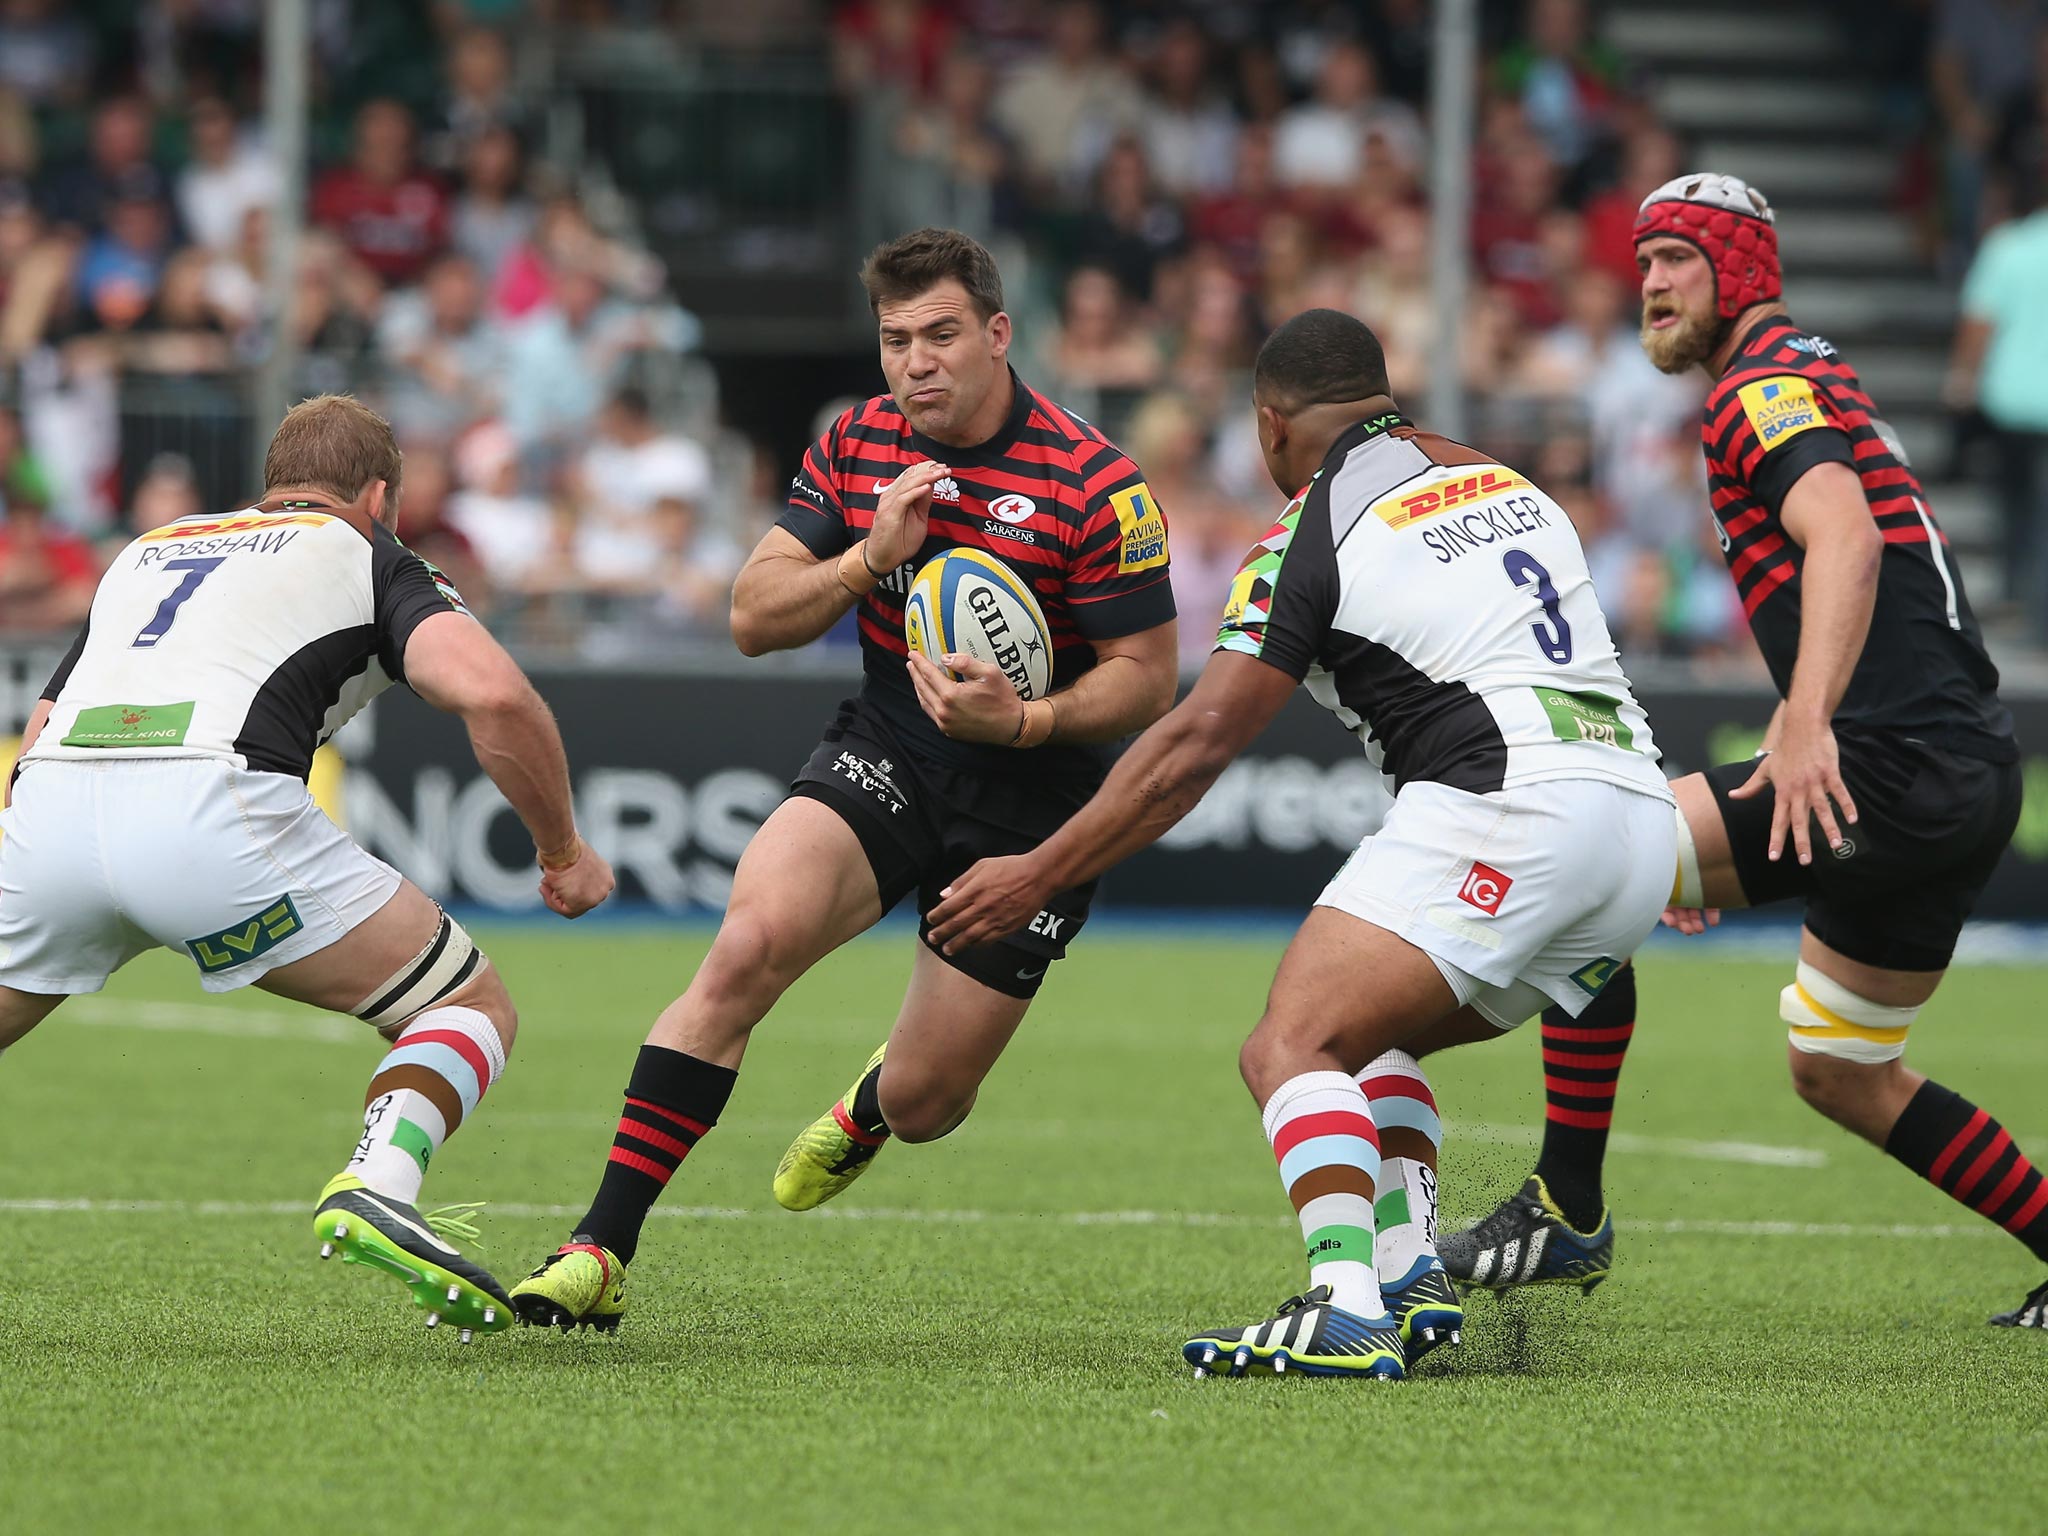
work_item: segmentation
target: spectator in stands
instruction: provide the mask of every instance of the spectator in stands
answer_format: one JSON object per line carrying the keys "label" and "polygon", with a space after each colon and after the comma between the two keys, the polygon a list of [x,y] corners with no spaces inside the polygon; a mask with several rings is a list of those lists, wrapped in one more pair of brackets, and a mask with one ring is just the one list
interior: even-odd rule
{"label": "spectator in stands", "polygon": [[1476,201],[1472,223],[1473,252],[1479,280],[1509,293],[1527,323],[1545,327],[1559,319],[1560,309],[1552,284],[1553,275],[1544,249],[1546,220],[1556,211],[1560,180],[1558,167],[1540,141],[1524,140],[1515,143],[1499,161],[1496,180]]}
{"label": "spectator in stands", "polygon": [[1675,134],[1653,122],[1627,135],[1621,147],[1621,170],[1618,184],[1588,198],[1583,210],[1587,260],[1614,275],[1629,291],[1639,290],[1641,280],[1635,264],[1633,229],[1637,211],[1648,193],[1685,172],[1681,146]]}
{"label": "spectator in stands", "polygon": [[1012,150],[993,120],[991,105],[995,95],[995,74],[986,56],[972,47],[956,46],[946,56],[931,97],[911,105],[897,122],[896,149],[907,158],[933,166],[965,209],[960,221],[1000,229],[1015,228],[1022,220],[1022,197],[1014,172]]}
{"label": "spectator in stands", "polygon": [[1608,116],[1621,73],[1614,53],[1591,40],[1584,0],[1527,0],[1523,40],[1505,50],[1495,69],[1499,88],[1520,100],[1532,129],[1542,139],[1552,159],[1569,174],[1587,163],[1608,127]]}
{"label": "spectator in stands", "polygon": [[463,147],[462,188],[453,206],[452,247],[474,263],[488,289],[494,286],[513,252],[531,237],[538,216],[534,202],[526,195],[524,155],[517,135],[506,125],[491,125],[472,135]]}
{"label": "spectator in stands", "polygon": [[1095,266],[1083,266],[1070,275],[1063,294],[1060,320],[1046,353],[1046,367],[1058,390],[1097,397],[1106,392],[1126,393],[1147,389],[1159,380],[1163,363],[1157,343],[1138,322],[1132,301],[1110,270]]}
{"label": "spectator in stands", "polygon": [[319,362],[331,366],[322,381],[325,387],[344,388],[354,378],[357,365],[367,355],[374,333],[374,321],[381,305],[381,289],[374,274],[353,260],[337,238],[324,231],[308,231],[301,248],[292,319],[301,346]]}
{"label": "spectator in stands", "polygon": [[1122,438],[1128,450],[1144,468],[1148,484],[1171,520],[1173,542],[1171,583],[1180,625],[1181,662],[1184,669],[1197,669],[1211,649],[1231,582],[1248,549],[1264,527],[1255,527],[1242,508],[1218,492],[1205,462],[1203,420],[1188,400],[1174,393],[1162,392],[1149,396],[1133,414]]}
{"label": "spectator in stands", "polygon": [[1235,393],[1252,352],[1246,289],[1221,254],[1213,248],[1199,248],[1186,265],[1187,296],[1168,374],[1172,387],[1208,421],[1241,408]]}
{"label": "spectator in stands", "polygon": [[129,535],[139,535],[205,511],[191,461],[181,453],[167,452],[156,455],[149,463],[133,494],[126,520],[126,530]]}
{"label": "spectator in stands", "polygon": [[2048,205],[1989,231],[1970,267],[1961,298],[1962,317],[1954,346],[1947,394],[1952,407],[1979,406],[1995,431],[2007,598],[2027,602],[2029,626],[2037,639],[2048,640],[2048,367]]}
{"label": "spectator in stands", "polygon": [[14,90],[39,108],[63,107],[81,101],[89,88],[96,50],[93,33],[78,13],[60,0],[10,0],[0,8],[0,87]]}
{"label": "spectator in stands", "polygon": [[[121,359],[126,368],[193,380],[222,373],[232,360],[232,349],[226,327],[207,299],[207,275],[212,259],[204,251],[190,246],[170,254],[152,303],[122,348]],[[224,409],[231,408],[225,399],[218,401]]]}
{"label": "spectator in stands", "polygon": [[501,329],[485,315],[485,289],[474,261],[452,251],[434,259],[419,287],[388,298],[377,328],[377,345],[392,369],[385,391],[391,419],[424,438],[443,443],[496,410],[506,347]]}
{"label": "spectator in stands", "polygon": [[1194,238],[1218,247],[1241,279],[1250,280],[1257,271],[1261,233],[1269,216],[1284,207],[1286,194],[1275,178],[1272,127],[1262,124],[1250,124],[1238,135],[1231,178],[1226,188],[1193,204],[1189,225]]}
{"label": "spectator in stands", "polygon": [[408,440],[403,444],[403,473],[396,532],[409,549],[444,572],[474,610],[488,610],[494,593],[468,537],[449,519],[452,474],[447,453],[439,443]]}
{"label": "spectator in stands", "polygon": [[2040,0],[1936,0],[1934,49],[1931,61],[1931,85],[1944,133],[1950,240],[1956,252],[1967,255],[1978,237],[1986,167],[2000,121],[2033,90],[2037,35],[2048,15]]}
{"label": "spectator in stands", "polygon": [[532,467],[544,471],[558,466],[591,429],[630,352],[653,341],[654,331],[645,315],[612,296],[601,273],[580,262],[554,273],[554,300],[507,333],[502,415]]}
{"label": "spectator in stands", "polygon": [[1409,165],[1421,164],[1424,140],[1420,121],[1412,107],[1380,95],[1375,59],[1362,43],[1344,39],[1329,46],[1318,71],[1313,99],[1280,115],[1275,138],[1275,160],[1279,181],[1290,187],[1325,193],[1353,184],[1364,167],[1364,140],[1369,131],[1385,136],[1397,158]]}
{"label": "spectator in stands", "polygon": [[1159,187],[1176,198],[1185,199],[1224,192],[1230,181],[1239,129],[1237,119],[1213,84],[1208,37],[1199,21],[1183,15],[1167,21],[1159,37],[1152,72],[1153,85],[1144,109],[1141,132],[1145,158]]}
{"label": "spectator in stands", "polygon": [[858,0],[835,7],[831,40],[835,80],[848,95],[895,89],[914,102],[943,91],[946,62],[953,45],[954,22],[942,7],[927,0]]}
{"label": "spectator in stands", "polygon": [[388,286],[415,282],[449,239],[450,202],[441,182],[415,164],[412,114],[402,103],[383,97],[365,104],[357,113],[350,163],[327,171],[315,183],[309,207],[311,222],[334,232],[352,256]]}
{"label": "spectator in stands", "polygon": [[1435,328],[1430,261],[1431,220],[1423,210],[1410,206],[1389,211],[1380,221],[1378,246],[1362,258],[1349,307],[1367,323],[1383,344],[1391,387],[1398,399],[1418,399],[1427,388],[1435,350]]}
{"label": "spectator in stands", "polygon": [[89,236],[103,229],[110,204],[145,174],[160,178],[151,159],[152,119],[148,106],[137,96],[117,96],[101,104],[91,117],[86,158],[51,168],[37,195],[38,205],[55,226]]}
{"label": "spectator in stands", "polygon": [[2044,19],[2036,41],[2032,88],[2006,112],[1994,145],[1994,164],[2001,194],[1999,206],[2005,216],[2017,217],[2048,202],[2048,17]]}
{"label": "spectator in stands", "polygon": [[1090,0],[1061,0],[1050,8],[1048,31],[1049,51],[1017,67],[998,94],[994,108],[995,120],[1020,156],[1022,169],[1038,197],[1072,196],[1085,186],[1105,146],[1119,136],[1141,128],[1141,100],[1130,79],[1117,67],[1104,48],[1102,11]]}
{"label": "spectator in stands", "polygon": [[11,365],[42,342],[54,311],[68,301],[72,274],[72,258],[66,243],[48,238],[43,221],[26,194],[18,187],[0,187],[0,366]]}
{"label": "spectator in stands", "polygon": [[631,386],[616,390],[606,402],[598,421],[598,437],[576,462],[568,483],[579,508],[575,544],[577,568],[587,581],[610,590],[645,590],[650,576],[666,559],[663,530],[654,514],[657,503],[672,499],[692,512],[703,507],[711,492],[711,466],[703,447],[686,437],[660,430],[645,392]]}
{"label": "spectator in stands", "polygon": [[1150,302],[1157,266],[1179,252],[1185,241],[1185,224],[1177,205],[1157,193],[1141,145],[1135,138],[1125,138],[1112,145],[1101,165],[1090,209],[1082,221],[1077,242],[1082,260],[1110,270],[1126,291],[1142,304]]}
{"label": "spectator in stands", "polygon": [[155,169],[145,164],[133,168],[118,182],[106,189],[103,232],[92,239],[80,261],[77,279],[81,329],[116,332],[133,329],[144,320],[155,300],[172,246],[172,224],[163,184]]}
{"label": "spectator in stands", "polygon": [[490,581],[500,590],[526,592],[545,586],[545,567],[552,564],[565,569],[573,565],[573,551],[556,545],[557,520],[547,501],[523,490],[517,441],[500,423],[488,423],[464,435],[454,454],[461,488],[449,497],[447,520],[465,536]]}
{"label": "spectator in stands", "polygon": [[11,406],[0,404],[0,502],[9,503],[21,499],[47,508],[53,500],[52,480],[46,468],[28,444],[19,412]]}
{"label": "spectator in stands", "polygon": [[189,115],[192,157],[175,181],[177,208],[193,241],[215,252],[230,252],[240,240],[246,216],[251,209],[267,207],[277,196],[280,184],[277,168],[269,157],[243,135],[230,107],[219,97],[205,97],[193,105]]}
{"label": "spectator in stands", "polygon": [[88,614],[97,583],[98,566],[90,546],[82,539],[55,526],[47,516],[47,505],[25,489],[9,486],[0,527],[0,630],[22,633],[53,634],[75,628]]}
{"label": "spectator in stands", "polygon": [[493,129],[509,129],[517,136],[530,127],[530,113],[515,89],[512,52],[505,34],[491,27],[470,24],[456,33],[449,47],[445,75],[447,87],[430,140],[430,158],[437,168],[451,173],[464,164],[470,144]]}
{"label": "spectator in stands", "polygon": [[696,501],[669,494],[656,500],[650,514],[659,554],[647,595],[650,616],[662,629],[675,633],[702,637],[727,636],[733,583],[745,556],[735,544],[707,528]]}

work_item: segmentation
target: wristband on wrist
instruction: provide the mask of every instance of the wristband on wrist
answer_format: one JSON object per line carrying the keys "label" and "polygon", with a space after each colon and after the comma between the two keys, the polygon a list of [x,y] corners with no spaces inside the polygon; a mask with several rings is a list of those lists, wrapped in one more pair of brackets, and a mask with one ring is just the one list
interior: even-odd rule
{"label": "wristband on wrist", "polygon": [[1010,744],[1013,748],[1022,749],[1034,748],[1045,744],[1053,734],[1056,721],[1056,709],[1050,699],[1029,701],[1024,704],[1017,733]]}
{"label": "wristband on wrist", "polygon": [[551,852],[537,850],[538,864],[544,871],[557,872],[573,865],[580,858],[583,844],[580,834],[576,834],[562,847]]}
{"label": "wristband on wrist", "polygon": [[[838,579],[847,590],[858,597],[867,596],[880,582],[881,578],[868,565],[864,551],[865,540],[852,546],[840,556],[837,565]],[[850,561],[855,574],[849,572]]]}

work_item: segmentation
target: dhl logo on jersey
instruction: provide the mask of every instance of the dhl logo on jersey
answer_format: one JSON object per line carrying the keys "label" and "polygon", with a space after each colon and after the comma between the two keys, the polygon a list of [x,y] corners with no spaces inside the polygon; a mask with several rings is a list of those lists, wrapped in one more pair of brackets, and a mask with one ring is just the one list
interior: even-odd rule
{"label": "dhl logo on jersey", "polygon": [[1373,505],[1372,510],[1390,529],[1397,530],[1460,507],[1489,500],[1513,490],[1530,488],[1530,481],[1515,472],[1496,466],[1452,477],[1419,491],[1385,497]]}
{"label": "dhl logo on jersey", "polygon": [[1139,483],[1111,494],[1110,501],[1118,521],[1121,538],[1118,565],[1118,574],[1128,574],[1165,565],[1168,561],[1167,532],[1164,518],[1146,483]]}
{"label": "dhl logo on jersey", "polygon": [[319,526],[328,521],[326,517],[302,513],[286,514],[273,513],[176,522],[140,535],[138,542],[157,542],[258,530],[267,530],[290,525]]}
{"label": "dhl logo on jersey", "polygon": [[1786,375],[1753,382],[1740,387],[1737,393],[1745,414],[1761,446],[1767,451],[1798,433],[1826,424],[1809,379],[1796,375]]}

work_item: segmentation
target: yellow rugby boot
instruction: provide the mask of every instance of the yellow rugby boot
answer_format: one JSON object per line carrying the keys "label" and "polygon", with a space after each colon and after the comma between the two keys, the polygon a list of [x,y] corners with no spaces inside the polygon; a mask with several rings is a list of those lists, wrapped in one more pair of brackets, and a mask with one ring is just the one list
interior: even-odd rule
{"label": "yellow rugby boot", "polygon": [[809,1211],[840,1193],[864,1172],[888,1138],[867,1133],[854,1123],[849,1111],[862,1081],[883,1061],[886,1044],[875,1051],[839,1102],[802,1131],[782,1156],[773,1179],[773,1194],[778,1203],[790,1211]]}
{"label": "yellow rugby boot", "polygon": [[564,1332],[587,1327],[604,1333],[616,1332],[625,1313],[627,1265],[610,1251],[580,1233],[543,1260],[535,1270],[511,1289],[511,1305],[523,1324],[560,1327]]}

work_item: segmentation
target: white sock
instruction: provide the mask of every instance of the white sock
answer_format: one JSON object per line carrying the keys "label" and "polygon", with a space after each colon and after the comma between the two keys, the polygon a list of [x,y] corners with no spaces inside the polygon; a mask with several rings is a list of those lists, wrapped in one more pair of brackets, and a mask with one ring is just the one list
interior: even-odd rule
{"label": "white sock", "polygon": [[375,1193],[410,1204],[417,1200],[431,1156],[459,1126],[501,1074],[505,1064],[504,1046],[492,1021],[478,1009],[448,1005],[423,1012],[399,1035],[369,1086],[363,1134],[346,1168]]}
{"label": "white sock", "polygon": [[1434,1165],[1442,1134],[1434,1097],[1418,1061],[1406,1051],[1392,1050],[1375,1059],[1358,1077],[1358,1085],[1368,1100],[1384,1143],[1413,1147],[1417,1135],[1428,1143],[1428,1158],[1384,1155],[1376,1205],[1376,1271],[1387,1286],[1400,1286],[1416,1277],[1418,1270],[1436,1257],[1437,1182]]}
{"label": "white sock", "polygon": [[1322,1071],[1301,1074],[1282,1084],[1264,1108],[1263,1122],[1297,1213],[1310,1262],[1310,1287],[1329,1285],[1334,1306],[1363,1317],[1378,1318],[1385,1310],[1373,1268],[1373,1197],[1380,1160],[1378,1137],[1368,1103],[1355,1082],[1344,1072]]}

